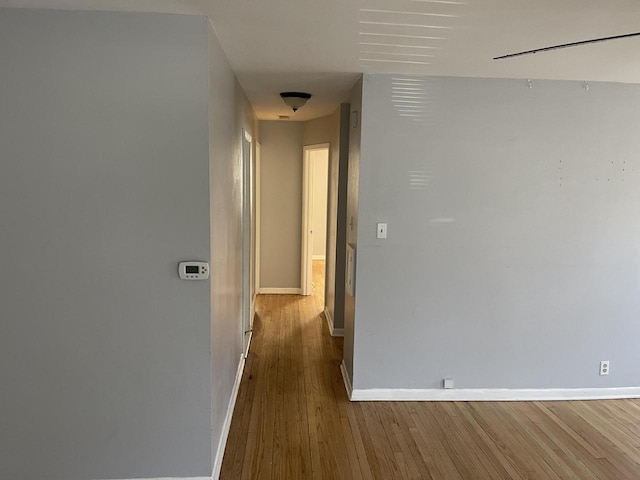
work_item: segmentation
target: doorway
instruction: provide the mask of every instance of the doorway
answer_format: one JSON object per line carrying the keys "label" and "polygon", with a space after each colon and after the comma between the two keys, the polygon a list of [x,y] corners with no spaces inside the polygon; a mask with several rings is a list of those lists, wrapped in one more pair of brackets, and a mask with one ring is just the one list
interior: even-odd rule
{"label": "doorway", "polygon": [[252,335],[253,321],[255,315],[256,277],[256,258],[255,254],[256,236],[256,164],[252,153],[252,137],[247,131],[243,129],[242,148],[242,168],[243,172],[242,193],[242,330],[243,352],[246,358],[248,354]]}
{"label": "doorway", "polygon": [[324,299],[325,270],[326,260],[327,236],[328,186],[329,163],[329,144],[318,144],[303,147],[303,193],[302,224],[301,295],[320,295]]}

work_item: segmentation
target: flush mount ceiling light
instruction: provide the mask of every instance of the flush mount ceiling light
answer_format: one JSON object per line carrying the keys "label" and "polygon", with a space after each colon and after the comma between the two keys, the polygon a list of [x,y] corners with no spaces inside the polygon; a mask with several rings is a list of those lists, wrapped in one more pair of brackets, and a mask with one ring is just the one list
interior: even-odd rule
{"label": "flush mount ceiling light", "polygon": [[280,95],[284,102],[295,112],[300,108],[305,105],[307,101],[311,98],[311,94],[300,92],[281,92]]}

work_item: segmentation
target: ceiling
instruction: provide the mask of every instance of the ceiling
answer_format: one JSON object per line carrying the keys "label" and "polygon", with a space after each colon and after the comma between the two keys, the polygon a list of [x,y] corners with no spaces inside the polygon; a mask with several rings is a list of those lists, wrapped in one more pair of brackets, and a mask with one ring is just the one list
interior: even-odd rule
{"label": "ceiling", "polygon": [[[292,120],[304,120],[330,114],[346,96],[360,73],[399,73],[407,75],[444,75],[484,77],[551,79],[640,83],[640,37],[618,40],[503,60],[493,60],[494,56],[558,44],[640,31],[640,0],[267,0],[0,0],[0,6],[127,11],[149,11],[209,15],[224,49],[259,118],[271,119],[290,114]],[[314,95],[308,104],[293,115],[279,98],[279,91],[305,91]]]}

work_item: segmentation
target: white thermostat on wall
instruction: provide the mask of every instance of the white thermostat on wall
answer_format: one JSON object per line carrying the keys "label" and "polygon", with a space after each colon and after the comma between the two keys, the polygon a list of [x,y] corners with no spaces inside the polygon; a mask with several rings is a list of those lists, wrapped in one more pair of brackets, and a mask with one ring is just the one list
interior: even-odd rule
{"label": "white thermostat on wall", "polygon": [[179,263],[179,275],[181,279],[186,280],[207,280],[209,277],[209,264],[206,262],[188,261]]}

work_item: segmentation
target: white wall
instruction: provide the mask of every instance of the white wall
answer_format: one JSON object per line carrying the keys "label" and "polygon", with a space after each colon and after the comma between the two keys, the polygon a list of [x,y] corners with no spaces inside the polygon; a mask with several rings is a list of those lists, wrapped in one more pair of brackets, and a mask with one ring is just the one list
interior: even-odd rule
{"label": "white wall", "polygon": [[167,15],[0,9],[0,372],[0,478],[11,480],[175,477],[211,474],[211,424],[210,295],[208,282],[181,282],[176,267],[182,259],[210,259],[207,103],[207,27],[205,18]]}
{"label": "white wall", "polygon": [[326,150],[317,150],[311,152],[311,162],[313,170],[312,185],[312,217],[311,221],[312,229],[312,254],[315,259],[325,259],[326,254],[327,228],[327,204],[328,182],[328,172],[329,152],[327,148]]}
{"label": "white wall", "polygon": [[[577,388],[639,386],[640,291],[640,161],[640,85],[592,83],[587,91],[581,82],[534,82],[531,90],[525,81],[426,77],[414,79],[424,111],[409,117],[391,95],[403,90],[392,76],[365,75],[362,112],[362,145],[359,182],[359,214],[354,351],[350,352],[345,338],[345,355],[353,354],[353,381],[356,388],[440,388],[442,377],[455,377],[457,388]],[[376,240],[375,223],[388,222],[388,240]],[[611,375],[598,376],[599,360],[611,360]]]}
{"label": "white wall", "polygon": [[299,289],[301,278],[301,236],[302,186],[302,122],[260,121],[261,163],[261,253],[260,288]]}

